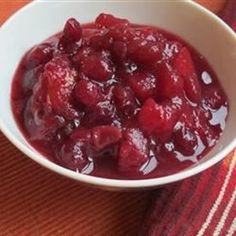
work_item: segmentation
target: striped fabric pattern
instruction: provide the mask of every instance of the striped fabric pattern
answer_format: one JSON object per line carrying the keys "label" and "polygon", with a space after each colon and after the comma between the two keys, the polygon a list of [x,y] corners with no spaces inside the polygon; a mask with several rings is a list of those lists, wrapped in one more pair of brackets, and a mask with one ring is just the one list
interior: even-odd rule
{"label": "striped fabric pattern", "polygon": [[236,151],[228,156],[223,162],[211,168],[199,175],[176,184],[166,187],[159,192],[156,192],[153,198],[153,203],[141,233],[139,234],[152,236],[159,235],[194,235],[199,236],[212,235],[216,236],[221,235],[234,235],[236,231],[235,219],[236,215]]}
{"label": "striped fabric pattern", "polygon": [[[222,162],[199,175],[181,182],[152,191],[125,193],[119,193],[107,192],[85,187],[76,182],[49,171],[35,163],[21,153],[0,133],[0,236],[91,236],[124,236],[122,235],[133,236],[139,235],[144,236],[193,236],[198,235],[231,236],[236,235],[236,188],[235,172],[236,152],[233,152]],[[224,20],[234,27],[236,20],[236,0],[231,0],[225,5],[225,0],[197,0],[202,4],[216,13],[220,13]],[[31,0],[0,0],[0,25],[14,12]]]}

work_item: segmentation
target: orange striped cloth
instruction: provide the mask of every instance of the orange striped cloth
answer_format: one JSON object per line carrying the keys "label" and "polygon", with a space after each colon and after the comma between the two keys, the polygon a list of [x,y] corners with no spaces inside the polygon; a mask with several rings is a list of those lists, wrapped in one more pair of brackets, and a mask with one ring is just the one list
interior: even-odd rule
{"label": "orange striped cloth", "polygon": [[[109,235],[121,236],[126,235],[130,236],[135,235],[196,235],[197,231],[201,235],[211,235],[211,228],[220,233],[214,235],[222,235],[227,232],[235,232],[235,195],[233,191],[235,184],[230,177],[236,174],[234,168],[236,155],[231,154],[220,164],[198,176],[164,188],[160,190],[131,193],[118,193],[106,192],[85,187],[74,181],[64,178],[41,167],[22,154],[0,133],[0,236],[29,236],[33,235],[56,236],[72,236],[89,235],[104,236]],[[0,0],[0,24],[4,22],[12,13],[30,0]],[[198,0],[205,6],[217,13],[222,7],[225,0]]]}

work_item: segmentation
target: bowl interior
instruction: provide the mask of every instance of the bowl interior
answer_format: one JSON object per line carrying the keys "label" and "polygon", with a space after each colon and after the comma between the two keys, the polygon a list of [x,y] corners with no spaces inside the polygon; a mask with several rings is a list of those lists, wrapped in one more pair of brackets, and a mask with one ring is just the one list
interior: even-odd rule
{"label": "bowl interior", "polygon": [[[92,3],[88,1],[73,1],[69,2],[63,1],[53,2],[47,1],[45,2],[37,1],[30,4],[15,15],[0,29],[0,52],[1,78],[0,109],[0,126],[2,130],[14,144],[32,158],[41,164],[55,171],[81,181],[95,184],[116,187],[129,188],[155,186],[179,180],[197,173],[206,168],[212,165],[221,159],[235,146],[236,126],[236,101],[235,84],[236,72],[235,68],[236,64],[236,36],[223,22],[204,9],[189,1],[152,1],[148,2],[116,1],[93,1]],[[118,181],[109,180],[88,176],[83,176],[58,166],[48,161],[41,155],[31,147],[27,143],[20,132],[14,120],[11,109],[10,102],[10,94],[11,82],[16,68],[22,56],[29,48],[47,38],[62,29],[65,22],[69,17],[75,17],[82,23],[93,21],[100,12],[105,12],[126,18],[135,23],[154,25],[163,28],[180,36],[196,48],[200,53],[206,57],[208,61],[215,71],[228,97],[230,105],[230,111],[225,130],[217,145],[196,165],[175,175],[168,176],[149,180],[131,181]]]}

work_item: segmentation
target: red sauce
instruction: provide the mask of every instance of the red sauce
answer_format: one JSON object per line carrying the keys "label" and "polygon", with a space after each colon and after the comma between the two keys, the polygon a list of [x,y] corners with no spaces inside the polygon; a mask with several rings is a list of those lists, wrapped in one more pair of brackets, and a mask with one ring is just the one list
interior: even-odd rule
{"label": "red sauce", "polygon": [[214,73],[206,61],[198,52],[177,36],[153,26],[134,25],[123,19],[119,19],[109,15],[101,14],[93,24],[81,25],[74,19],[69,19],[62,32],[37,45],[25,54],[19,65],[13,80],[11,98],[13,112],[18,125],[28,142],[38,151],[51,160],[60,165],[81,173],[110,178],[127,179],[139,179],[163,176],[175,173],[195,163],[209,151],[215,144],[224,128],[228,110],[228,104],[227,99]]}

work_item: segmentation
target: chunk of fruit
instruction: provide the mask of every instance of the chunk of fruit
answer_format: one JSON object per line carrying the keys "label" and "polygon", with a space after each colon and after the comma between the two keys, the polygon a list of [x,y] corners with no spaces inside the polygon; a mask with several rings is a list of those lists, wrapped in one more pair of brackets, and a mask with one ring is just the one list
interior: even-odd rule
{"label": "chunk of fruit", "polygon": [[113,92],[115,103],[117,107],[117,110],[125,115],[129,115],[133,114],[135,107],[136,106],[134,94],[132,90],[128,87],[124,87],[117,85],[113,90]]}
{"label": "chunk of fruit", "polygon": [[212,147],[210,146],[212,146],[216,143],[217,137],[215,130],[216,127],[212,126],[211,126],[209,121],[211,116],[211,114],[210,112],[205,110],[202,108],[195,108],[193,112],[193,116],[195,124],[195,128],[199,135],[204,145]]}
{"label": "chunk of fruit", "polygon": [[209,123],[208,123],[211,117],[211,113],[210,112],[206,110],[201,107],[196,107],[196,108],[192,110],[192,114],[194,121],[194,123],[193,123],[195,126],[197,128],[201,126],[204,126],[205,124],[209,125]]}
{"label": "chunk of fruit", "polygon": [[59,41],[57,47],[63,54],[69,54],[67,55],[72,56],[74,55],[80,50],[81,46],[81,41],[77,42],[68,43],[66,39],[62,36]]}
{"label": "chunk of fruit", "polygon": [[76,84],[75,89],[75,94],[77,101],[89,107],[92,107],[97,105],[103,99],[103,95],[101,89],[98,85],[86,80],[81,80]]}
{"label": "chunk of fruit", "polygon": [[196,149],[198,144],[197,135],[194,131],[182,124],[180,128],[174,132],[174,138],[176,145],[177,149],[183,154],[187,156],[193,155]]}
{"label": "chunk of fruit", "polygon": [[39,103],[39,100],[35,101],[37,100],[33,98],[29,100],[28,100],[27,104],[25,108],[24,117],[24,124],[28,130],[28,133],[31,135],[30,140],[33,141],[42,141],[47,142],[52,140],[55,136],[58,130],[65,125],[65,120],[61,117],[57,116],[53,116],[53,114],[52,113],[48,113],[47,110],[46,105],[43,104],[45,103]]}
{"label": "chunk of fruit", "polygon": [[155,76],[149,73],[139,72],[134,72],[134,73],[129,75],[128,78],[128,83],[136,95],[141,101],[145,101],[147,98],[151,97],[155,97],[156,91],[156,80]]}
{"label": "chunk of fruit", "polygon": [[51,44],[47,43],[43,43],[32,48],[27,54],[25,58],[25,66],[29,69],[34,68],[40,65],[44,65],[46,63],[52,58],[53,54],[53,49]]}
{"label": "chunk of fruit", "polygon": [[226,99],[223,93],[219,87],[212,85],[208,87],[207,88],[204,92],[203,97],[203,103],[208,107],[211,109],[218,109],[223,105],[225,105],[224,101],[226,101]]}
{"label": "chunk of fruit", "polygon": [[186,104],[184,108],[184,111],[181,115],[179,119],[179,122],[185,126],[191,128],[192,128],[196,125],[196,121],[194,120],[194,116],[192,108],[190,105]]}
{"label": "chunk of fruit", "polygon": [[109,28],[109,29],[105,35],[104,33],[105,40],[111,42],[111,43],[120,41],[126,43],[135,39],[136,35],[135,34],[135,29],[130,27],[128,27],[125,25],[116,25],[115,27]]}
{"label": "chunk of fruit", "polygon": [[178,115],[177,110],[173,109],[169,104],[158,104],[151,98],[150,98],[145,101],[138,115],[138,121],[143,131],[144,131],[148,134],[163,134],[167,132],[172,132],[175,125],[178,119],[179,113]]}
{"label": "chunk of fruit", "polygon": [[82,141],[78,139],[77,141],[69,139],[68,141],[63,144],[59,154],[58,153],[58,158],[59,158],[62,165],[70,169],[75,170],[79,172],[81,172],[83,169],[88,163],[89,162],[87,152],[88,145]]}
{"label": "chunk of fruit", "polygon": [[96,151],[99,151],[107,147],[116,143],[120,140],[122,136],[121,131],[117,128],[113,126],[98,126],[92,129],[92,144]]}
{"label": "chunk of fruit", "polygon": [[75,70],[71,67],[69,59],[66,56],[62,55],[53,58],[52,60],[45,65],[45,69],[42,75],[47,81],[48,87],[48,95],[51,102],[52,106],[56,113],[64,116],[69,119],[73,119],[74,117],[78,115],[72,106],[72,93],[76,82],[77,74]]}
{"label": "chunk of fruit", "polygon": [[97,50],[110,50],[110,47],[111,49],[113,43],[113,39],[112,39],[109,37],[104,33],[104,34],[95,35],[90,38],[88,45]]}
{"label": "chunk of fruit", "polygon": [[200,102],[201,98],[201,89],[193,62],[189,50],[185,47],[183,47],[180,52],[176,57],[174,61],[174,67],[181,76],[183,77],[184,81],[184,88],[185,92],[190,100],[197,103]]}
{"label": "chunk of fruit", "polygon": [[111,124],[115,115],[115,107],[109,100],[105,100],[101,102],[100,102],[94,107],[87,109],[86,112],[83,125],[86,125],[86,127],[90,126],[94,124],[104,125]]}
{"label": "chunk of fruit", "polygon": [[52,114],[47,114],[39,113],[42,111],[38,110],[40,111],[34,113],[34,122],[37,124],[32,131],[34,134],[31,136],[34,137],[30,140],[35,140],[50,141],[54,138],[59,130],[65,125],[65,121],[62,117],[56,116],[52,116]]}
{"label": "chunk of fruit", "polygon": [[134,169],[138,170],[144,163],[148,161],[148,156],[149,148],[148,141],[140,130],[135,128],[125,130],[124,138],[120,146],[118,158],[118,165],[120,170],[123,171]]}
{"label": "chunk of fruit", "polygon": [[197,131],[201,140],[206,147],[211,147],[215,145],[217,140],[219,137],[214,129],[214,127],[210,127],[210,126],[206,124],[202,124],[202,125],[198,127]]}
{"label": "chunk of fruit", "polygon": [[166,63],[162,63],[158,68],[158,96],[165,99],[170,99],[176,96],[178,96],[182,94],[183,92],[183,81],[182,77],[177,74],[176,71],[171,68],[171,66]]}
{"label": "chunk of fruit", "polygon": [[72,61],[72,62],[75,67],[75,68],[79,70],[80,66],[81,67],[83,60],[84,60],[90,55],[93,53],[94,53],[94,49],[90,47],[85,47],[81,48],[79,51],[78,50],[74,56],[73,54]]}
{"label": "chunk of fruit", "polygon": [[78,127],[78,128],[74,129],[68,140],[64,143],[58,153],[58,157],[64,166],[68,167],[67,168],[75,170],[81,172],[89,162],[89,156],[90,158],[92,154],[91,143],[91,130]]}
{"label": "chunk of fruit", "polygon": [[162,53],[163,51],[162,46],[160,43],[156,42],[151,42],[146,40],[142,40],[138,39],[138,40],[131,41],[128,45],[128,51],[127,53],[128,57],[136,63],[143,65],[150,66],[156,63],[162,59]]}
{"label": "chunk of fruit", "polygon": [[33,93],[31,99],[27,103],[24,114],[25,124],[29,131],[32,136],[30,140],[37,140],[48,141],[55,137],[56,133],[59,129],[65,125],[65,121],[63,117],[57,116],[53,114],[51,104],[47,100],[47,81],[41,76],[33,88]]}
{"label": "chunk of fruit", "polygon": [[97,81],[105,81],[111,78],[113,74],[113,67],[111,61],[108,56],[107,53],[103,52],[104,53],[96,53],[92,54],[85,58],[84,59],[81,63],[81,66],[80,71],[90,78]]}
{"label": "chunk of fruit", "polygon": [[89,129],[87,129],[79,127],[75,129],[74,129],[71,135],[70,134],[70,139],[71,139],[75,141],[80,140],[82,142],[86,142],[87,144],[91,144],[91,130]]}
{"label": "chunk of fruit", "polygon": [[95,22],[98,26],[106,27],[107,28],[112,27],[116,25],[128,25],[129,23],[129,21],[128,20],[115,17],[113,15],[101,13],[96,19]]}

